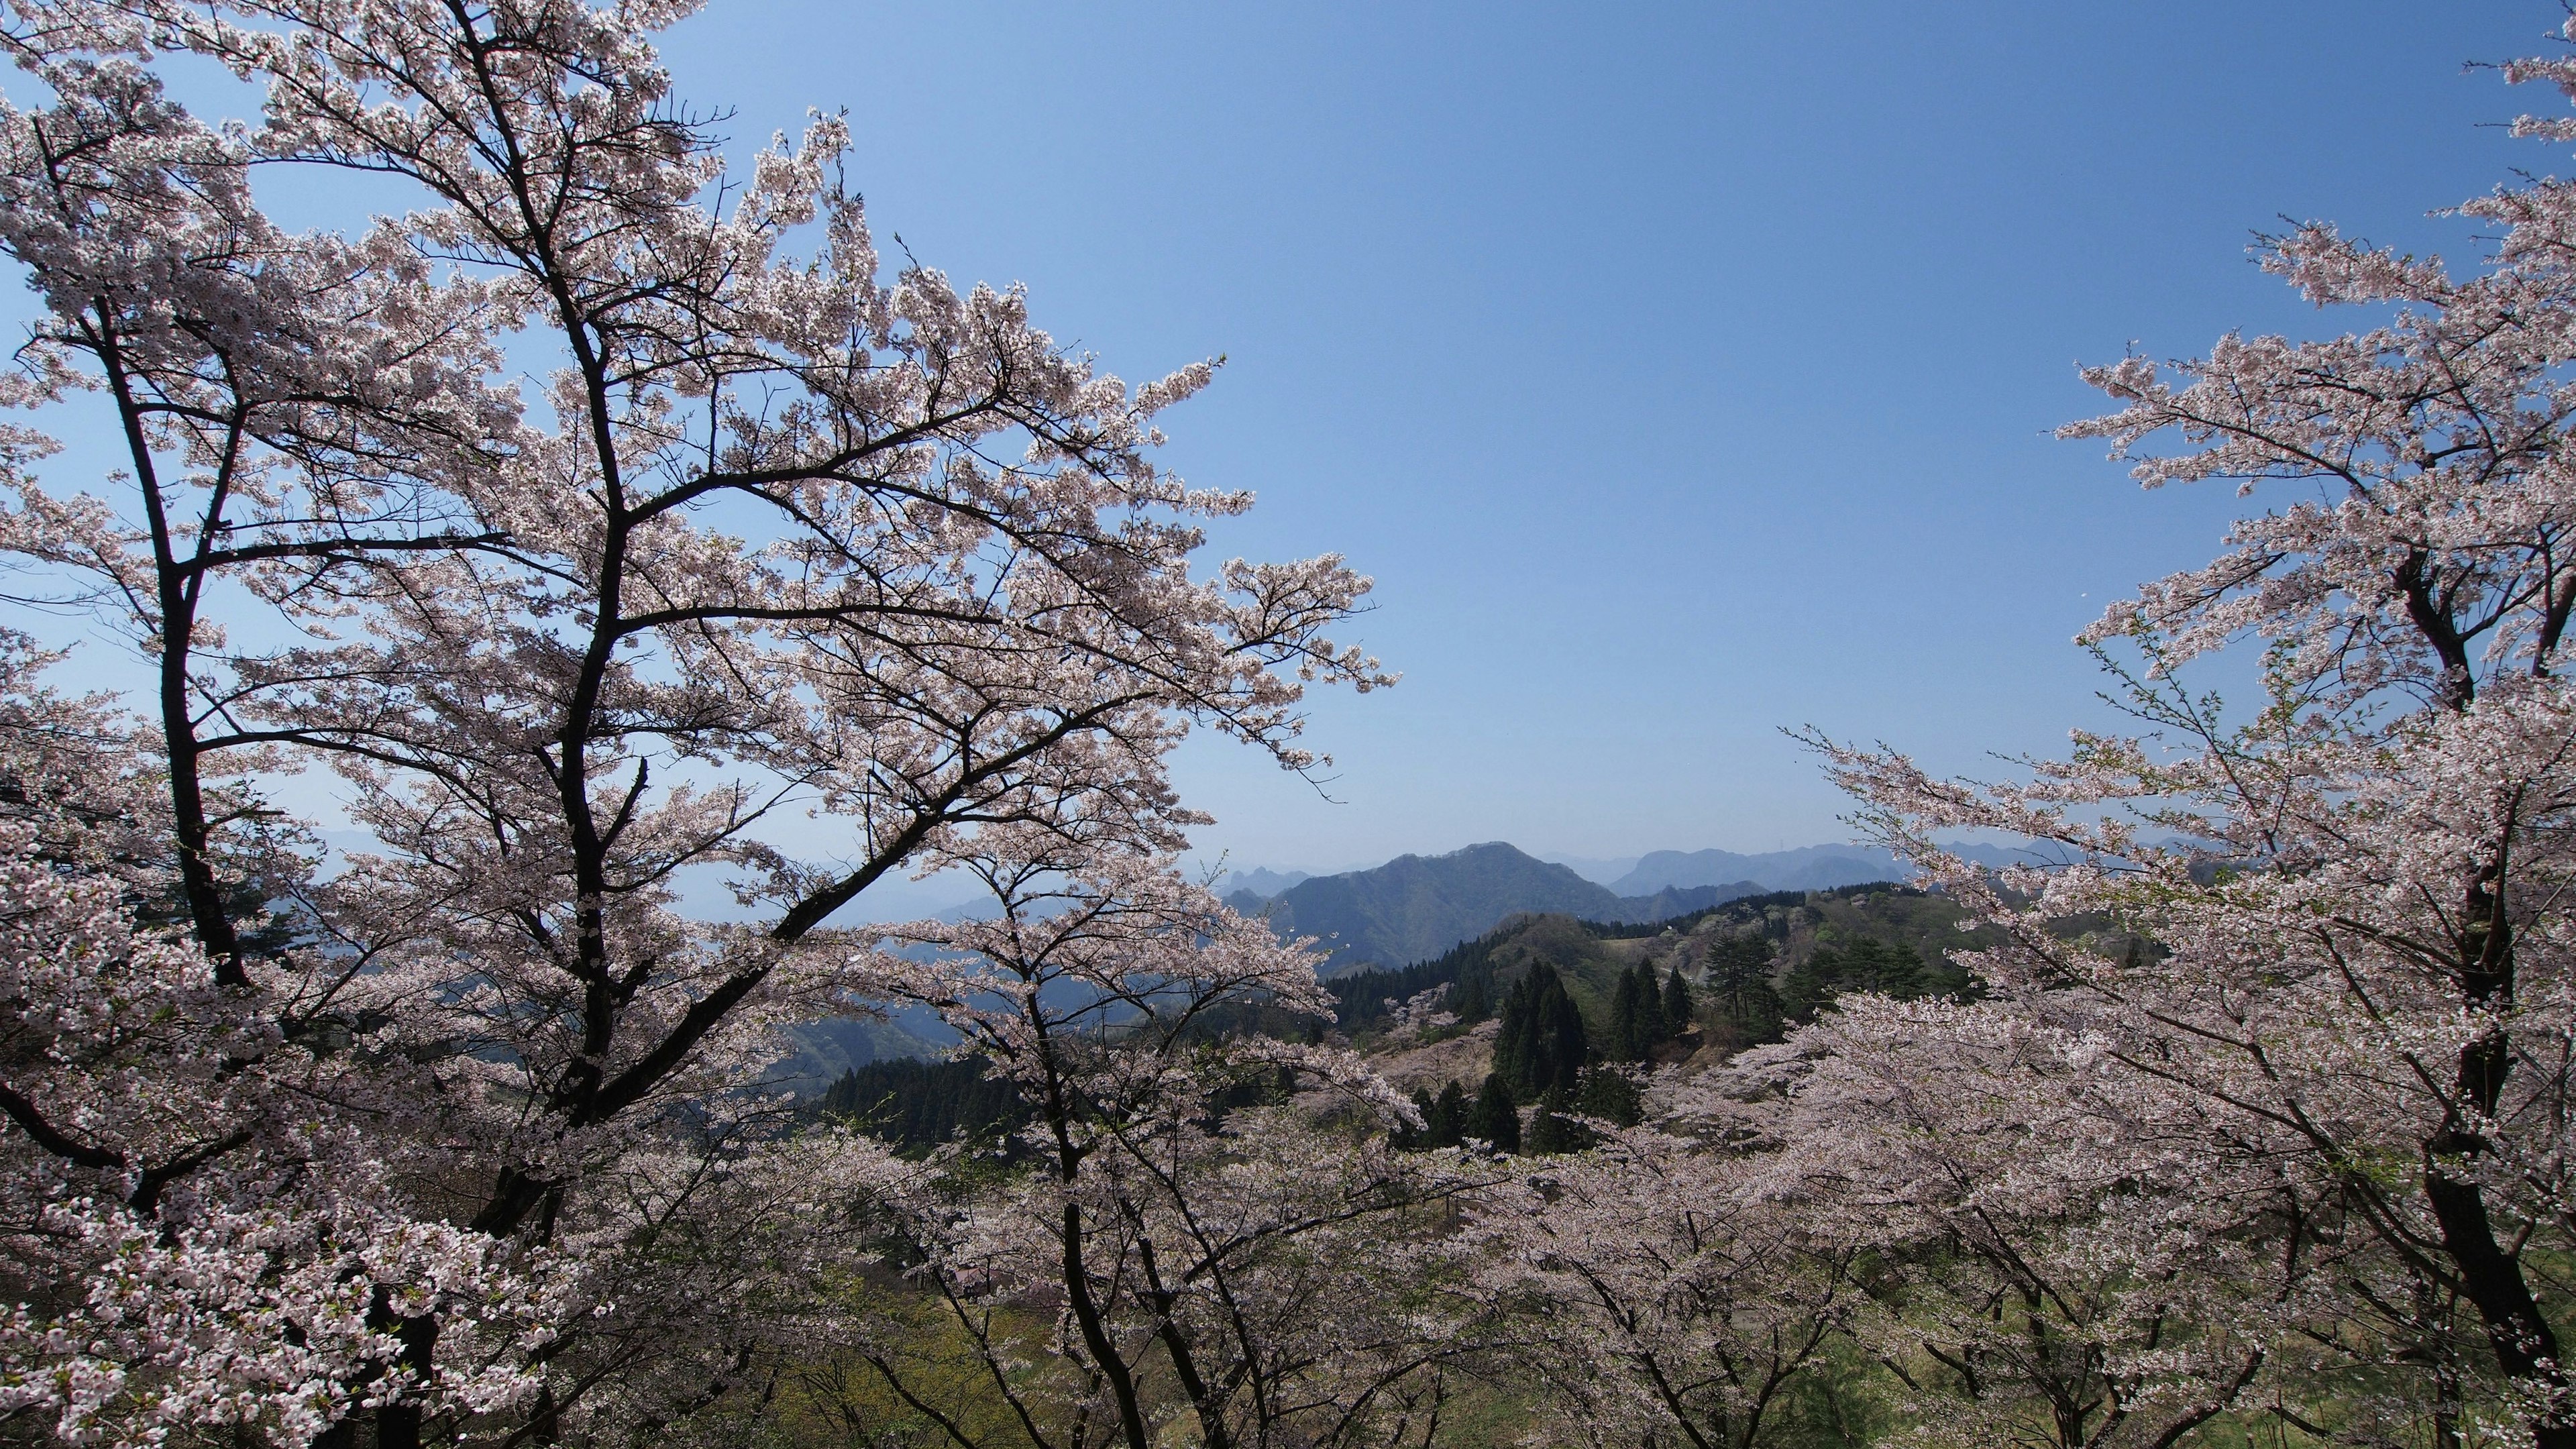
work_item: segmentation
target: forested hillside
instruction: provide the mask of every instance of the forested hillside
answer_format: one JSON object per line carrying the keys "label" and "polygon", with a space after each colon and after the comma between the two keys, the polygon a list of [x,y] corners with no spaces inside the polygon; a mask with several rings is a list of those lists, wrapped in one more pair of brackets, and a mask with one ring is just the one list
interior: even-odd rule
{"label": "forested hillside", "polygon": [[1370,870],[1304,880],[1266,900],[1246,893],[1229,902],[1240,911],[1265,917],[1284,938],[1314,936],[1327,954],[1327,975],[1363,964],[1387,965],[1427,959],[1519,912],[1559,913],[1605,921],[1638,921],[1664,918],[1759,890],[1749,883],[1703,886],[1624,898],[1560,865],[1540,861],[1498,841],[1431,857],[1405,856]]}
{"label": "forested hillside", "polygon": [[[1329,978],[1341,1029],[1364,1042],[1397,1018],[1408,1001],[1426,991],[1440,991],[1439,1005],[1468,1025],[1491,1017],[1509,987],[1539,963],[1556,971],[1596,1036],[1603,1034],[1620,977],[1643,964],[1660,975],[1677,969],[1700,991],[1700,1018],[1729,1049],[1776,1038],[1782,1022],[1804,1019],[1845,989],[1875,989],[1908,996],[1960,994],[1972,988],[1948,952],[1977,944],[1961,927],[1967,913],[1941,896],[1882,882],[1823,891],[1764,893],[1646,923],[1586,921],[1562,914],[1522,916],[1439,956],[1398,970],[1361,969]],[[1766,990],[1779,1002],[1765,1013],[1758,1008]]]}
{"label": "forested hillside", "polygon": [[[1830,891],[1769,893],[1646,923],[1584,921],[1562,914],[1522,915],[1435,958],[1396,970],[1360,969],[1328,978],[1333,1035],[1386,1062],[1392,1076],[1412,1078],[1424,1045],[1478,1037],[1478,1027],[1508,1021],[1504,1041],[1533,1032],[1537,1007],[1511,1005],[1537,973],[1546,973],[1570,1014],[1572,1050],[1553,1050],[1544,1067],[1502,1051],[1504,1077],[1532,1104],[1560,1072],[1608,1062],[1714,1062],[1745,1046],[1774,1040],[1846,991],[1872,990],[1902,997],[1973,994],[1973,985],[1944,953],[1970,940],[1957,929],[1965,913],[1939,897],[1882,883]],[[835,1078],[816,1109],[909,1151],[982,1136],[1026,1118],[980,1057],[957,1061],[887,1060],[855,1066]],[[1203,1018],[1204,1030],[1305,1040],[1329,1030],[1323,1015],[1233,1009]],[[1437,1054],[1466,1089],[1497,1068],[1490,1043]],[[1653,980],[1655,1000],[1647,1010],[1639,989],[1645,977]]]}

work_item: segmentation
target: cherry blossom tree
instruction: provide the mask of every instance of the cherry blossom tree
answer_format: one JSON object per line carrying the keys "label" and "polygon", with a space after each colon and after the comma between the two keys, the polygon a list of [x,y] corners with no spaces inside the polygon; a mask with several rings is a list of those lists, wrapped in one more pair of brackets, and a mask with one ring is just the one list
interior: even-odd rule
{"label": "cherry blossom tree", "polygon": [[[2167,1449],[2215,1418],[2275,1389],[2274,1359],[2306,1332],[2335,1325],[2328,1284],[2354,1267],[2337,1203],[2300,1196],[2301,1182],[2253,1156],[2217,1165],[2171,1142],[2141,1151],[2131,1093],[2094,1058],[2012,1015],[1944,1001],[1859,996],[1826,1013],[1791,1046],[1760,1049],[1735,1061],[1723,1078],[1736,1097],[1773,1104],[1761,1126],[1760,1180],[1771,1197],[1800,1204],[1814,1237],[1865,1260],[1844,1325],[1903,1387],[1903,1403],[1927,1444],[2031,1443],[2066,1449],[2135,1444]],[[2352,1401],[2354,1385],[2336,1378],[2331,1391]]]}
{"label": "cherry blossom tree", "polygon": [[[2564,640],[2576,593],[2567,429],[2576,346],[2576,186],[2526,179],[2459,210],[2495,234],[2491,254],[2470,270],[2361,245],[2318,223],[2266,242],[2261,260],[2317,304],[2363,309],[2370,325],[2324,342],[2227,336],[2203,358],[2163,365],[2138,357],[2087,372],[2117,408],[2066,433],[2109,441],[2148,487],[2216,479],[2289,499],[2237,524],[2220,559],[2146,586],[2083,636],[2119,667],[2136,734],[2079,734],[2069,760],[2037,763],[2028,782],[1985,788],[1934,778],[1897,753],[1824,746],[1871,823],[1995,931],[1995,947],[1966,956],[1995,994],[1946,1018],[1964,1036],[2016,1042],[2025,1097],[2054,1080],[2066,1107],[2022,1119],[2034,1161],[2065,1154],[2091,1134],[2101,1182],[2201,1182],[2200,1201],[2113,1199],[2092,1231],[2136,1232],[2126,1217],[2272,1195],[2274,1250],[2300,1252],[2297,1223],[2333,1223],[2356,1256],[2327,1317],[2419,1335],[2419,1401],[2447,1403],[2436,1437],[2454,1444],[2483,1419],[2514,1418],[2539,1446],[2576,1445],[2576,1397],[2565,1364],[2570,1094],[2569,815],[2576,701],[2563,682]],[[1933,847],[1932,830],[1984,826],[2058,844],[2070,868],[1985,875]],[[2244,641],[2261,644],[2263,699],[2238,714],[2180,682],[2191,662]],[[1893,1007],[1860,999],[1808,1040],[1852,1063],[1847,1033],[1878,1031]],[[2576,91],[2576,63],[2559,58],[2506,66],[2506,77]],[[2260,1333],[2260,1318],[2213,1306],[2207,1333]],[[2516,129],[2543,140],[2576,140],[2576,121],[2525,119]],[[2107,916],[2126,929],[2115,940],[2067,924]],[[2444,1337],[2445,1310],[2453,1302],[2475,1328]],[[2183,1280],[2221,1270],[2174,1263]]]}
{"label": "cherry blossom tree", "polygon": [[[5,396],[117,440],[118,472],[67,487],[44,434],[10,430],[0,542],[27,564],[21,597],[86,608],[145,661],[138,728],[95,710],[77,780],[112,800],[34,804],[12,868],[63,891],[23,933],[1,1133],[18,1227],[45,1237],[9,1332],[1,1413],[54,1413],[72,1435],[117,1438],[229,1421],[289,1443],[368,1430],[383,1447],[482,1429],[540,1440],[662,1425],[723,1400],[812,1304],[791,1291],[847,1224],[815,1205],[878,1196],[893,1168],[882,1151],[785,1143],[759,1085],[781,1022],[849,1008],[851,944],[826,923],[886,876],[968,854],[991,831],[1081,858],[1163,859],[1197,820],[1168,789],[1162,760],[1190,727],[1216,728],[1304,769],[1298,702],[1307,683],[1383,684],[1373,662],[1324,638],[1367,588],[1335,558],[1190,571],[1200,519],[1239,512],[1248,497],[1191,489],[1153,464],[1157,414],[1207,383],[1206,364],[1131,388],[1034,328],[1019,292],[960,288],[918,264],[886,276],[841,169],[850,135],[828,114],[734,170],[711,127],[674,96],[649,41],[690,4],[395,0],[12,0],[0,33],[25,87],[0,113],[0,239],[44,304]],[[252,180],[270,166],[337,174],[396,209],[351,232],[286,229],[261,212]],[[324,868],[274,804],[282,778],[326,769],[369,845]],[[245,126],[210,124],[170,96],[165,68],[213,60],[259,91],[265,109]],[[837,831],[813,861],[791,857],[769,825],[801,812]],[[721,922],[689,910],[683,885],[724,878],[740,907]],[[90,819],[121,821],[115,850],[43,842]],[[12,707],[61,712],[16,669]],[[111,1261],[118,1287],[73,1291]]]}
{"label": "cherry blossom tree", "polygon": [[[1282,943],[1156,858],[1068,854],[1048,835],[960,863],[987,881],[1000,910],[990,919],[899,927],[888,946],[938,956],[927,970],[891,950],[874,958],[875,992],[937,1011],[971,1053],[1016,1087],[1033,1117],[1021,1136],[1036,1166],[1004,1177],[951,1171],[923,1179],[905,1215],[921,1257],[910,1271],[948,1310],[936,1331],[907,1314],[860,1343],[858,1358],[960,1449],[999,1442],[1045,1449],[1113,1439],[1144,1449],[1159,1431],[1150,1375],[1166,1375],[1200,1443],[1210,1446],[1430,1444],[1468,1307],[1459,1245],[1443,1232],[1444,1206],[1490,1178],[1454,1153],[1397,1152],[1389,1128],[1418,1124],[1400,1094],[1346,1049],[1243,1030],[1247,1011],[1331,1018],[1307,942]],[[1011,1406],[993,1436],[931,1389],[920,1345],[942,1331],[964,1341],[984,1375],[976,1390]],[[1022,1331],[1032,1312],[1053,1325],[1040,1336]],[[1034,1356],[1054,1372],[1018,1373]]]}
{"label": "cherry blossom tree", "polygon": [[1815,1212],[1811,1194],[1774,1192],[1766,1159],[1729,1140],[1706,1141],[1658,1127],[1628,1128],[1595,1119],[1585,1124],[1596,1144],[1582,1152],[1533,1160],[1519,1181],[1485,1199],[1469,1238],[1479,1258],[1479,1284],[1498,1317],[1497,1336],[1510,1360],[1528,1366],[1559,1414],[1558,1433],[1589,1444],[1683,1444],[1695,1449],[1744,1449],[1772,1441],[1794,1382],[1828,1352],[1860,1297],[1848,1274],[1859,1240],[1837,1233],[1838,1217]]}
{"label": "cherry blossom tree", "polygon": [[384,1164],[367,1154],[352,1123],[310,1110],[330,1074],[284,1039],[294,1017],[269,996],[227,989],[196,942],[155,922],[183,906],[168,861],[167,810],[152,756],[105,700],[57,697],[36,676],[46,658],[15,635],[0,642],[0,885],[9,906],[0,939],[0,1101],[14,1130],[0,1140],[0,1251],[13,1306],[0,1331],[0,1422],[39,1424],[68,1441],[152,1441],[170,1433],[256,1431],[298,1443],[316,1436],[353,1405],[404,1347],[370,1312],[378,1294],[449,1322],[461,1354],[404,1384],[414,1402],[470,1414],[516,1398],[561,1292],[546,1263],[407,1209]]}

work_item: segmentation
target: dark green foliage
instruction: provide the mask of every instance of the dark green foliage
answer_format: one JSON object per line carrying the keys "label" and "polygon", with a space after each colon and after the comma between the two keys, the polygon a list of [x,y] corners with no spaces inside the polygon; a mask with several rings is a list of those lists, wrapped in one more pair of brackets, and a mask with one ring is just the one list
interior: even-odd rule
{"label": "dark green foliage", "polygon": [[1744,934],[1726,937],[1717,942],[1706,956],[1706,989],[1710,1007],[1723,1037],[1737,1045],[1753,1045],[1779,1039],[1787,1010],[1770,977],[1776,951],[1772,941],[1761,935]]}
{"label": "dark green foliage", "polygon": [[981,1137],[1017,1128],[1029,1121],[1029,1112],[1010,1083],[987,1075],[982,1058],[957,1061],[895,1059],[872,1062],[844,1073],[824,1094],[819,1105],[824,1113],[851,1119],[865,1132],[901,1149],[927,1149],[960,1136]]}
{"label": "dark green foliage", "polygon": [[1641,962],[1625,978],[1631,982],[1636,1003],[1633,1016],[1633,1030],[1639,1049],[1633,1060],[1646,1060],[1652,1049],[1673,1035],[1672,1027],[1664,1018],[1660,994],[1652,965]]}
{"label": "dark green foliage", "polygon": [[1525,1154],[1534,1156],[1553,1155],[1578,1151],[1587,1144],[1576,1139],[1581,1135],[1581,1125],[1541,1107],[1533,1113]]}
{"label": "dark green foliage", "polygon": [[1497,1073],[1488,1075],[1469,1114],[1466,1135],[1484,1140],[1499,1151],[1513,1153],[1521,1151],[1522,1139],[1517,1100],[1509,1084]]}
{"label": "dark green foliage", "polygon": [[1623,1127],[1636,1126],[1643,1118],[1642,1094],[1636,1082],[1625,1073],[1609,1065],[1598,1065],[1586,1071],[1575,1108],[1583,1115],[1608,1121]]}
{"label": "dark green foliage", "polygon": [[1460,1083],[1452,1079],[1443,1089],[1433,1103],[1428,1119],[1430,1127],[1426,1137],[1426,1145],[1437,1148],[1458,1146],[1465,1137],[1471,1106]]}
{"label": "dark green foliage", "polygon": [[1525,1150],[1532,1155],[1547,1155],[1580,1151],[1595,1144],[1594,1134],[1583,1124],[1567,1114],[1573,1110],[1571,1095],[1562,1089],[1553,1089],[1542,1098],[1532,1116]]}
{"label": "dark green foliage", "polygon": [[1611,1004],[1607,1055],[1616,1060],[1635,1062],[1651,1061],[1654,1049],[1692,1027],[1692,1005],[1688,985],[1681,980],[1677,964],[1664,984],[1659,987],[1651,963],[1641,963],[1618,977]]}
{"label": "dark green foliage", "polygon": [[1845,991],[1873,991],[1898,999],[1914,999],[1952,985],[1939,979],[1911,944],[1862,938],[1837,945],[1820,946],[1784,978],[1781,992],[1792,1015],[1803,1021]]}
{"label": "dark green foliage", "polygon": [[[1352,1036],[1364,1033],[1388,1017],[1391,1003],[1399,1004],[1424,991],[1445,985],[1451,988],[1441,1005],[1466,1025],[1482,1020],[1498,1011],[1503,993],[1498,979],[1516,972],[1535,950],[1563,967],[1581,954],[1564,948],[1584,941],[1649,937],[1686,929],[1717,912],[1736,912],[1768,902],[1803,900],[1798,894],[1749,898],[1636,928],[1554,917],[1516,917],[1478,939],[1460,944],[1436,958],[1397,969],[1368,968],[1329,978],[1324,984],[1334,999],[1337,1025]],[[1659,1001],[1669,1036],[1687,1028],[1688,1015],[1670,1012],[1671,990],[1668,982]],[[1270,1030],[1256,1024],[1245,1029]]]}
{"label": "dark green foliage", "polygon": [[1389,1016],[1389,1001],[1400,1004],[1419,993],[1445,984],[1451,988],[1442,1005],[1466,1024],[1482,1020],[1492,1012],[1494,997],[1492,956],[1497,945],[1509,938],[1515,928],[1507,927],[1454,947],[1435,959],[1392,970],[1374,968],[1348,973],[1324,983],[1334,999],[1337,1022],[1345,1032],[1357,1033]]}
{"label": "dark green foliage", "polygon": [[1418,1087],[1409,1094],[1411,1104],[1424,1123],[1419,1130],[1398,1125],[1391,1131],[1391,1143],[1399,1151],[1418,1151],[1427,1147],[1436,1103],[1429,1093]]}
{"label": "dark green foliage", "polygon": [[1413,1151],[1459,1146],[1466,1135],[1471,1109],[1461,1085],[1453,1079],[1436,1098],[1417,1087],[1411,1095],[1412,1102],[1425,1123],[1420,1131],[1402,1130],[1395,1135],[1394,1145],[1400,1150]]}
{"label": "dark green foliage", "polygon": [[1491,966],[1481,963],[1463,969],[1444,1004],[1463,1024],[1478,1022],[1491,1015],[1494,1008]]}
{"label": "dark green foliage", "polygon": [[1495,1072],[1523,1096],[1533,1098],[1555,1086],[1574,1090],[1589,1053],[1581,1015],[1554,966],[1539,961],[1511,989],[1504,1001],[1494,1055]]}
{"label": "dark green foliage", "polygon": [[1651,1044],[1639,1031],[1637,990],[1634,972],[1623,972],[1618,975],[1612,997],[1605,1055],[1620,1061],[1640,1061]]}

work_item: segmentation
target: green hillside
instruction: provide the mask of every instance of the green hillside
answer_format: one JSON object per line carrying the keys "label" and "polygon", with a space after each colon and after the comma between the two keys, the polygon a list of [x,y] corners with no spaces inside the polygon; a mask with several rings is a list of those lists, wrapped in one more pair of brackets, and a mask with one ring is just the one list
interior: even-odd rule
{"label": "green hillside", "polygon": [[1325,972],[1430,960],[1461,942],[1475,939],[1517,913],[1555,914],[1600,921],[1653,921],[1758,892],[1750,883],[1661,890],[1649,896],[1623,897],[1559,864],[1540,861],[1505,843],[1491,842],[1436,856],[1406,855],[1374,869],[1305,880],[1266,902],[1246,891],[1228,902],[1246,914],[1266,916],[1282,937],[1314,936],[1329,954]]}
{"label": "green hillside", "polygon": [[[1496,1012],[1508,989],[1542,963],[1557,973],[1596,1043],[1606,1039],[1619,978],[1643,965],[1659,979],[1677,967],[1698,994],[1697,1021],[1708,1045],[1728,1049],[1773,1036],[1781,1026],[1845,989],[1887,989],[1898,995],[1964,993],[1974,985],[1947,954],[1974,942],[1957,928],[1963,911],[1944,897],[1908,887],[1879,883],[1808,892],[1776,892],[1742,898],[1641,925],[1585,920],[1563,913],[1517,915],[1477,938],[1400,970],[1364,969],[1331,980],[1342,1030],[1365,1040],[1384,1027],[1392,1005],[1434,988],[1448,988],[1442,1004],[1462,1017],[1461,1029]],[[1726,978],[1748,961],[1780,1005],[1769,1024],[1731,1010]],[[1911,980],[1897,980],[1898,963],[1911,961],[1918,971]]]}

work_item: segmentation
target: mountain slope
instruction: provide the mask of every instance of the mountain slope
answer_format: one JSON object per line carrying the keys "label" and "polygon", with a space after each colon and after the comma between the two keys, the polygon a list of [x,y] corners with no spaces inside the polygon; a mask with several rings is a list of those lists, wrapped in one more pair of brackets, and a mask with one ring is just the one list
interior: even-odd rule
{"label": "mountain slope", "polygon": [[1331,973],[1361,964],[1399,965],[1431,958],[1519,913],[1553,913],[1601,921],[1640,921],[1666,918],[1760,891],[1750,882],[1706,883],[1627,899],[1565,867],[1536,860],[1506,843],[1492,842],[1437,856],[1404,856],[1372,870],[1308,879],[1264,903],[1247,891],[1228,898],[1239,911],[1266,915],[1282,937],[1317,936],[1330,953],[1324,969]]}
{"label": "mountain slope", "polygon": [[1267,900],[1313,877],[1309,872],[1298,870],[1281,872],[1262,867],[1248,872],[1239,870],[1231,872],[1216,888],[1220,895],[1228,897],[1247,892],[1257,900]]}
{"label": "mountain slope", "polygon": [[1621,895],[1641,895],[1669,887],[1681,888],[1735,881],[1754,881],[1767,890],[1819,890],[1877,881],[1905,879],[1912,874],[1885,849],[1860,845],[1823,845],[1757,854],[1742,854],[1716,849],[1689,852],[1657,851],[1643,856],[1634,868],[1610,884]]}

